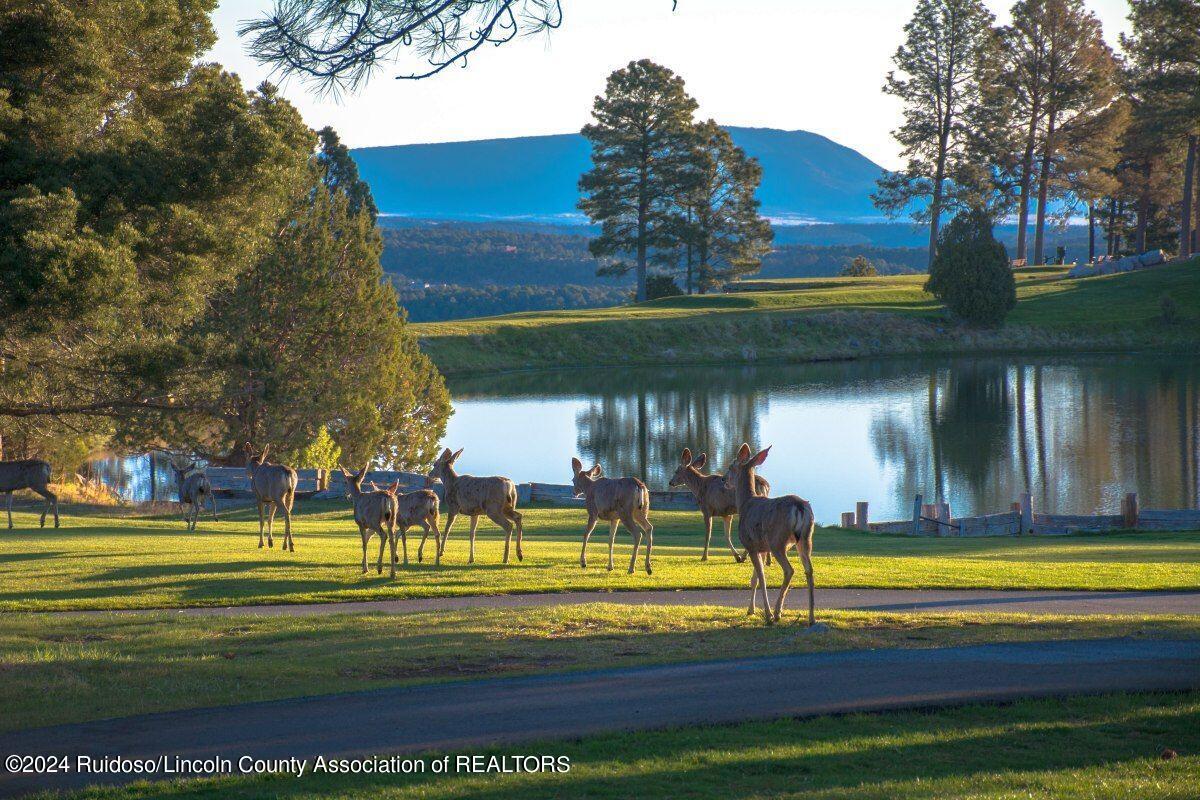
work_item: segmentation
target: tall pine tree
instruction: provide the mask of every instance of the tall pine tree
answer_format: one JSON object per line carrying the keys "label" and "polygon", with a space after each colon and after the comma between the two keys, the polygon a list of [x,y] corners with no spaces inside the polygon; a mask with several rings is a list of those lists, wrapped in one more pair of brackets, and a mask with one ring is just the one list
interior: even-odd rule
{"label": "tall pine tree", "polygon": [[596,97],[593,108],[594,121],[581,130],[591,145],[593,168],[582,176],[578,184],[583,196],[579,205],[592,221],[601,225],[601,234],[588,244],[593,256],[612,260],[601,267],[602,274],[624,274],[636,269],[638,302],[646,299],[647,264],[654,249],[673,247],[682,211],[676,201],[695,181],[692,157],[692,117],[698,104],[686,93],[683,80],[667,68],[643,59],[610,74],[604,95]]}

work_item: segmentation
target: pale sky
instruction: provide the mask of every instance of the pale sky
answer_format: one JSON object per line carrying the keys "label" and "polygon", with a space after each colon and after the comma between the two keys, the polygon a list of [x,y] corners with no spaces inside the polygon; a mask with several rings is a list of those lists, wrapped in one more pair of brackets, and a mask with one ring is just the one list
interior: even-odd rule
{"label": "pale sky", "polygon": [[[670,0],[563,0],[564,22],[560,30],[477,52],[466,70],[452,68],[438,76],[417,82],[393,79],[402,69],[386,63],[366,86],[337,100],[322,97],[297,80],[283,85],[284,92],[314,129],[331,124],[351,147],[465,140],[577,131],[589,118],[591,103],[611,71],[634,59],[650,58],[682,74],[703,115],[724,124],[814,131],[855,149],[889,169],[899,166],[896,146],[889,133],[899,123],[899,104],[879,91],[916,0],[681,0],[673,13]],[[209,57],[238,73],[248,86],[267,78],[269,72],[248,58],[236,32],[239,22],[271,8],[271,0],[222,0],[214,21],[221,38]],[[1126,30],[1127,0],[1088,0],[1115,48],[1119,31]],[[986,1],[1003,22],[1011,1]]]}

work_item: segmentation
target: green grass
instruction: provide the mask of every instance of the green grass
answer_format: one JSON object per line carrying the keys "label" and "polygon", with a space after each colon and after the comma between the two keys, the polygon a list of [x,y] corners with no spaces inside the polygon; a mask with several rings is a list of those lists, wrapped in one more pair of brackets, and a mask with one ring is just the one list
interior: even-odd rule
{"label": "green grass", "polygon": [[[15,514],[18,529],[0,534],[0,610],[111,609],[236,605],[575,590],[746,588],[749,568],[718,548],[708,563],[699,561],[701,534],[698,512],[655,512],[654,574],[626,574],[631,545],[629,534],[619,533],[615,572],[605,570],[607,537],[593,536],[587,570],[579,569],[578,556],[585,515],[582,509],[526,508],[525,561],[502,565],[502,533],[490,523],[481,523],[476,565],[466,565],[466,521],[460,521],[452,532],[442,567],[428,563],[399,568],[396,581],[374,573],[374,544],[371,573],[360,575],[361,546],[346,502],[299,502],[296,520],[296,554],[257,548],[257,522],[253,509],[224,514],[222,522],[202,521],[196,533],[188,534],[179,519],[80,517],[67,510],[62,530],[37,529],[33,513]],[[1004,537],[980,539],[917,539],[821,528],[816,534],[814,562],[818,587],[1063,589],[1113,590],[1194,589],[1200,586],[1200,533],[1122,533],[1060,537]],[[415,560],[416,540],[410,536],[409,553]],[[769,577],[776,586],[780,573],[773,567]]]}
{"label": "green grass", "polygon": [[[1194,798],[1200,781],[1200,693],[1119,695],[1019,702],[1004,706],[971,706],[933,711],[841,716],[593,736],[574,741],[542,743],[484,751],[491,754],[564,756],[570,760],[570,772],[529,774],[340,776],[329,775],[237,777],[115,789],[95,789],[79,795],[94,798],[342,798],[504,800],[622,799],[631,797],[724,800],[803,797],[807,800],[954,798],[1027,798],[1063,800],[1157,800]],[[1180,755],[1168,761],[1158,757],[1168,747]]]}
{"label": "green grass", "polygon": [[822,612],[828,633],[800,637],[794,624],[767,628],[738,608],[589,605],[521,609],[485,609],[405,615],[369,614],[284,617],[182,617],[162,612],[87,617],[40,614],[0,614],[0,731],[152,712],[458,679],[833,650],[964,645],[995,642],[1108,637],[1200,638],[1200,617],[1089,616],[1085,617],[984,614],[893,614]]}
{"label": "green grass", "polygon": [[[924,275],[865,278],[827,278],[769,282],[773,291],[670,298],[631,306],[585,310],[533,312],[496,317],[415,325],[423,347],[445,372],[573,366],[746,361],[772,359],[797,361],[930,352],[1042,350],[1162,347],[1183,350],[1200,345],[1195,323],[1200,305],[1200,260],[1181,266],[1069,281],[1063,268],[1018,269],[1018,305],[1001,330],[975,331],[948,323],[940,305],[922,289]],[[1183,317],[1173,325],[1161,322],[1160,300],[1169,293]]]}

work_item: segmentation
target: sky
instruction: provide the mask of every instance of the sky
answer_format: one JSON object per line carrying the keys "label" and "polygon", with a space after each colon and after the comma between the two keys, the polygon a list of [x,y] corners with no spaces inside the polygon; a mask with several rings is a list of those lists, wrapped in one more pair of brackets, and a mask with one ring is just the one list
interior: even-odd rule
{"label": "sky", "polygon": [[[602,91],[607,74],[632,60],[649,57],[681,74],[699,105],[699,115],[729,125],[809,130],[855,149],[888,169],[900,166],[897,146],[889,134],[900,122],[900,105],[880,90],[916,0],[680,0],[674,12],[670,0],[563,0],[564,23],[560,29],[476,53],[467,69],[452,68],[433,78],[415,82],[394,79],[401,67],[385,64],[366,86],[334,100],[293,79],[281,87],[313,129],[331,124],[350,147],[468,140],[577,131],[588,120],[593,96]],[[273,0],[222,0],[214,20],[220,39],[207,58],[223,63],[251,87],[271,74],[247,56],[236,32],[240,22],[269,10]],[[1115,48],[1120,31],[1126,30],[1127,0],[1087,0]],[[1002,23],[1012,2],[986,1]]]}

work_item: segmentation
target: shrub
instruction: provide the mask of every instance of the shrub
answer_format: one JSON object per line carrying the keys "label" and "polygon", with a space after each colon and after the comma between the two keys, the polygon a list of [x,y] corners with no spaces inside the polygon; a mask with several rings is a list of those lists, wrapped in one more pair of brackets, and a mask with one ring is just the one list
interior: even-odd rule
{"label": "shrub", "polygon": [[647,289],[647,300],[653,300],[668,297],[683,295],[682,291],[675,282],[674,278],[668,275],[657,274],[648,276],[646,285]]}
{"label": "shrub", "polygon": [[341,448],[330,435],[326,426],[322,426],[318,429],[314,440],[303,449],[296,460],[296,466],[303,469],[337,469],[342,453]]}
{"label": "shrub", "polygon": [[874,277],[878,275],[877,269],[868,259],[860,255],[854,258],[851,262],[843,266],[839,274],[843,277]]}
{"label": "shrub", "polygon": [[959,213],[943,231],[925,288],[943,302],[954,315],[976,325],[998,325],[1016,304],[1015,281],[1004,246],[994,238],[991,219],[984,211],[973,210]]}

